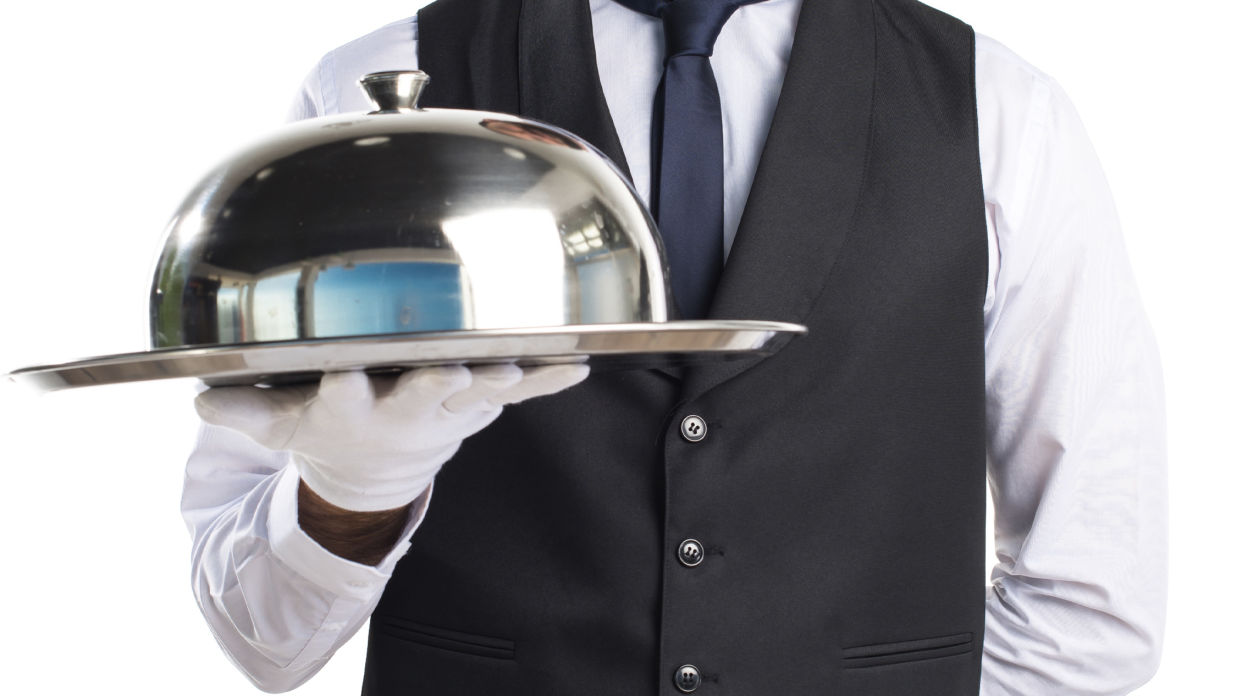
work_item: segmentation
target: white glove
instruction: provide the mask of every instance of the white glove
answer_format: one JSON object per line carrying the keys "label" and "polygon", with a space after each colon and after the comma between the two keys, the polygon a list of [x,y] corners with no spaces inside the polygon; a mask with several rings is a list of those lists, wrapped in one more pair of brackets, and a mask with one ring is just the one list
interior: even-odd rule
{"label": "white glove", "polygon": [[212,388],[198,395],[195,406],[203,421],[238,431],[270,450],[289,450],[302,480],[318,495],[335,506],[354,511],[376,511],[403,507],[424,492],[442,465],[454,455],[463,440],[496,420],[504,405],[559,391],[582,381],[589,373],[588,365],[574,364],[523,369],[510,364],[468,368],[456,366],[414,369],[397,376],[369,376],[362,372],[325,373],[319,384],[273,388],[243,387]]}

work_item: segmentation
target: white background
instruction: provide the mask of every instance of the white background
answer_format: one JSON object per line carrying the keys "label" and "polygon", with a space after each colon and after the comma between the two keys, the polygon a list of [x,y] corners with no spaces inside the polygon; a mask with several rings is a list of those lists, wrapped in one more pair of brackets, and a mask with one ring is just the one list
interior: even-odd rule
{"label": "white background", "polygon": [[[415,10],[419,0],[348,3],[216,0],[205,4],[124,1],[23,3],[0,23],[0,370],[145,348],[147,292],[164,222],[183,195],[212,163],[280,124],[300,80],[324,51]],[[1167,644],[1160,673],[1139,695],[1228,693],[1237,616],[1231,560],[1237,462],[1229,439],[1237,420],[1232,269],[1237,228],[1231,209],[1237,187],[1232,31],[1237,15],[1228,1],[1198,0],[937,0],[934,4],[1003,42],[1062,82],[1082,114],[1110,178],[1143,294],[1161,343],[1169,398],[1172,520],[1171,602]],[[75,390],[40,397],[0,384],[0,511],[1,691],[72,693],[122,686],[132,693],[220,694],[253,692],[217,649],[197,611],[188,586],[188,539],[178,515],[181,468],[195,429],[188,381]],[[364,637],[358,637],[299,694],[355,693],[359,688]]]}

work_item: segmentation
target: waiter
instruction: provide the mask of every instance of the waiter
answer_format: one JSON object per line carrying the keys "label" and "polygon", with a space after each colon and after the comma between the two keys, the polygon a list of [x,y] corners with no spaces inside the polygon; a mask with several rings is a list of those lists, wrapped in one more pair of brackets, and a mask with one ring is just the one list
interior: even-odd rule
{"label": "waiter", "polygon": [[[963,23],[910,0],[770,0],[750,4],[704,0],[442,0],[327,55],[306,83],[298,117],[364,108],[351,85],[365,72],[421,66],[435,81],[423,103],[521,113],[579,133],[623,167],[657,214],[684,316],[793,321],[811,330],[768,358],[693,368],[678,378],[656,371],[591,375],[580,368],[416,371],[383,385],[356,374],[328,376],[316,391],[215,389],[198,399],[206,425],[188,468],[183,510],[194,535],[194,589],[219,642],[257,685],[279,691],[304,682],[371,614],[366,694],[1124,694],[1151,677],[1159,656],[1164,602],[1163,404],[1156,351],[1137,297],[1103,176],[1073,108],[1055,82]],[[984,498],[988,481],[995,501],[998,563],[984,588]]]}

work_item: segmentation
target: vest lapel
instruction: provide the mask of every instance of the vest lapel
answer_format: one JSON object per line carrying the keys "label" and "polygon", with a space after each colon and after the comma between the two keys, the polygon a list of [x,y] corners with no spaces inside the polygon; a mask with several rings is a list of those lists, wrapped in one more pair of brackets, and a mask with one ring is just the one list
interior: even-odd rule
{"label": "vest lapel", "polygon": [[[868,146],[874,77],[874,30],[870,3],[863,0],[804,1],[782,91],[742,219],[710,311],[710,318],[774,320],[802,323],[822,289],[851,224],[859,196]],[[589,3],[585,0],[523,0],[519,26],[519,94],[521,115],[553,123],[582,137],[606,154],[630,180],[630,174],[598,77]],[[763,357],[698,365],[686,370],[683,398],[690,399],[756,365]]]}
{"label": "vest lapel", "polygon": [[590,8],[587,0],[523,0],[519,25],[519,90],[521,115],[555,124],[581,137],[599,149],[614,162],[630,182],[630,172],[602,90],[596,60]]}
{"label": "vest lapel", "polygon": [[[871,4],[863,0],[803,1],[784,84],[741,222],[710,311],[710,318],[768,320],[803,323],[819,295],[852,224],[863,180],[869,143],[874,81],[875,40]],[[690,400],[759,363],[763,356],[729,362],[696,366],[686,371],[683,398]]]}

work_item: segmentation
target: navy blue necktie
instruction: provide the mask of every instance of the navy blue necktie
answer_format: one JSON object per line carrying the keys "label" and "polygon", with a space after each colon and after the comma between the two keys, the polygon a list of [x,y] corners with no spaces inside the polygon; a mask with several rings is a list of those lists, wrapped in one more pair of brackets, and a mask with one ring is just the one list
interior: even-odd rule
{"label": "navy blue necktie", "polygon": [[723,144],[720,98],[709,58],[720,29],[738,7],[761,0],[616,0],[628,8],[663,19],[666,53],[663,74],[655,97],[652,130],[651,208],[665,245],[669,263],[672,290],[681,315],[690,319],[706,317],[722,269],[724,254],[723,209],[724,205]]}

